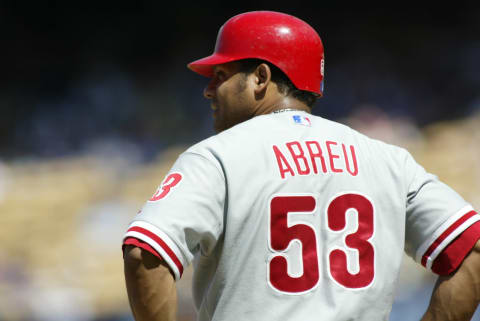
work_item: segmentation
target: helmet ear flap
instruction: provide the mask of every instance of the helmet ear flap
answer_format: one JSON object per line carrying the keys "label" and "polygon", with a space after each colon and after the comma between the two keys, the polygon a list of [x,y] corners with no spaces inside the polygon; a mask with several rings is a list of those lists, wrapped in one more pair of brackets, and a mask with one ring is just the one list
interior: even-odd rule
{"label": "helmet ear flap", "polygon": [[284,72],[297,89],[312,92],[322,96],[323,92],[324,58],[324,50],[322,42],[316,31],[304,21],[287,14],[271,11],[253,11],[237,15],[229,19],[220,29],[217,36],[214,53],[210,56],[200,59],[188,64],[188,68],[195,72],[208,77],[212,77],[212,66],[242,59],[253,58],[261,59],[270,62]]}

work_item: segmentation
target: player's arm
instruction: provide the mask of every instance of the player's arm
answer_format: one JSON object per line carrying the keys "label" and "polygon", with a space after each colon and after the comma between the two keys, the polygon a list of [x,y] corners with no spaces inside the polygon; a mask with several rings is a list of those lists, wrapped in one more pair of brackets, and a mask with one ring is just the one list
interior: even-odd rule
{"label": "player's arm", "polygon": [[176,319],[177,301],[175,282],[173,276],[165,262],[147,251],[131,245],[126,245],[124,253],[124,271],[129,301],[134,316],[137,321],[171,321]]}
{"label": "player's arm", "polygon": [[446,276],[440,276],[434,288],[429,306],[421,321],[446,320],[470,320],[480,302],[480,241],[477,241],[474,247],[456,271],[450,275]]}

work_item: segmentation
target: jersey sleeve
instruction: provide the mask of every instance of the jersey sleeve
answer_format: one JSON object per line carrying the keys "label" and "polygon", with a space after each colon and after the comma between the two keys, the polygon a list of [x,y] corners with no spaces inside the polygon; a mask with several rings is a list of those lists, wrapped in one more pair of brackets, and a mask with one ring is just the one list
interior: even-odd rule
{"label": "jersey sleeve", "polygon": [[[140,247],[165,260],[175,275],[176,280],[179,280],[184,270],[197,254],[209,255],[216,244],[223,231],[224,208],[226,188],[224,175],[218,163],[204,155],[187,151],[179,157],[153,196],[148,200],[129,226],[123,240],[124,245],[130,244]],[[141,241],[136,243],[133,239]]]}
{"label": "jersey sleeve", "polygon": [[480,231],[477,224],[473,226],[476,222],[480,221],[480,215],[457,193],[451,188],[439,180],[436,176],[426,172],[424,168],[415,162],[412,156],[407,153],[405,168],[407,180],[406,224],[405,247],[406,253],[429,270],[439,274],[447,274],[456,269],[473,246],[480,237]]}

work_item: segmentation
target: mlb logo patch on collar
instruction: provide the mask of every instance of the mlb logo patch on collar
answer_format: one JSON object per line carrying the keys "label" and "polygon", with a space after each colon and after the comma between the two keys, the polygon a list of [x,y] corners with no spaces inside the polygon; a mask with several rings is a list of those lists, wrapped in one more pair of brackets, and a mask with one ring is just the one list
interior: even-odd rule
{"label": "mlb logo patch on collar", "polygon": [[301,115],[294,115],[292,116],[294,123],[301,125],[308,126],[310,127],[311,126],[311,122],[309,118]]}

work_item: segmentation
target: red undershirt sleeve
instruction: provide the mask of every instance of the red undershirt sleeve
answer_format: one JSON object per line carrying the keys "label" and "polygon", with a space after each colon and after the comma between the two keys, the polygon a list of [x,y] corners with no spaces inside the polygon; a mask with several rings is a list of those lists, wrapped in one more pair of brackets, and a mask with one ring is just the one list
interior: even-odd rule
{"label": "red undershirt sleeve", "polygon": [[434,261],[432,265],[432,271],[440,275],[447,275],[455,271],[460,265],[464,259],[469,253],[475,244],[480,238],[480,221],[477,221],[456,238],[442,251]]}
{"label": "red undershirt sleeve", "polygon": [[128,245],[132,245],[143,249],[149,252],[159,258],[162,259],[161,255],[147,243],[144,242],[136,238],[132,237],[129,237],[125,239],[125,240],[122,247],[122,251],[124,251],[125,246]]}

